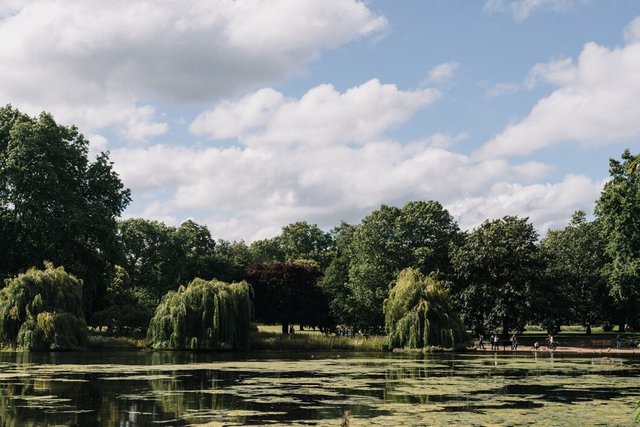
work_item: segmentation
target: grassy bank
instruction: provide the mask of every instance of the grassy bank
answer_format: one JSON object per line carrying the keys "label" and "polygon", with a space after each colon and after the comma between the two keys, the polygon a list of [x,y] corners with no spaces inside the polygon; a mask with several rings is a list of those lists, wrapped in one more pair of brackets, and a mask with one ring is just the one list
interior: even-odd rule
{"label": "grassy bank", "polygon": [[124,336],[89,335],[88,338],[87,346],[89,350],[139,350],[147,348],[150,342],[145,338],[136,338]]}
{"label": "grassy bank", "polygon": [[323,350],[329,351],[333,350],[356,351],[386,351],[387,347],[386,337],[346,337],[331,335],[298,333],[291,335],[284,335],[280,333],[259,331],[251,334],[249,346],[250,350],[284,350],[291,351],[308,350],[312,351]]}

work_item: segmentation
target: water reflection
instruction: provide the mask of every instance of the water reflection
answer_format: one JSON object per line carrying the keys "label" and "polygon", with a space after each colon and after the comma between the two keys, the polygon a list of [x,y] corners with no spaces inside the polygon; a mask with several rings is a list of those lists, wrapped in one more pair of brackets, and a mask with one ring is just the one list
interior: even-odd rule
{"label": "water reflection", "polygon": [[534,416],[536,420],[551,420],[571,416],[589,420],[598,411],[597,419],[606,424],[625,424],[632,421],[634,404],[640,399],[639,365],[635,359],[571,358],[546,353],[516,356],[510,354],[474,355],[437,354],[424,356],[321,354],[221,354],[152,352],[110,353],[0,353],[0,426],[78,425],[82,426],[113,425],[127,427],[154,425],[187,426],[217,422],[227,425],[297,424],[316,420],[321,424],[340,425],[346,414],[353,421],[360,420],[370,425],[471,424],[500,423],[501,416],[512,425],[526,425]]}

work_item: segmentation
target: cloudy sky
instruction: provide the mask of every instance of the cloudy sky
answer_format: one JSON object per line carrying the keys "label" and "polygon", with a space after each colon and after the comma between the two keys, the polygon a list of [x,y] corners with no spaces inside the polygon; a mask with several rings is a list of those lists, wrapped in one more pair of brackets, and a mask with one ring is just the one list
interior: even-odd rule
{"label": "cloudy sky", "polygon": [[276,235],[282,226],[303,219],[327,229],[344,220],[355,224],[381,204],[401,205],[410,200],[433,199],[444,204],[463,228],[472,228],[486,219],[512,214],[530,217],[540,231],[565,225],[573,210],[591,211],[608,174],[608,157],[618,157],[625,148],[640,152],[640,3],[636,0],[179,0],[65,0],[0,0],[0,101],[32,114],[50,110],[58,122],[77,125],[92,142],[92,153],[109,149],[115,167],[135,198],[124,217],[145,217],[176,225],[189,218],[208,225],[216,238],[253,240]]}

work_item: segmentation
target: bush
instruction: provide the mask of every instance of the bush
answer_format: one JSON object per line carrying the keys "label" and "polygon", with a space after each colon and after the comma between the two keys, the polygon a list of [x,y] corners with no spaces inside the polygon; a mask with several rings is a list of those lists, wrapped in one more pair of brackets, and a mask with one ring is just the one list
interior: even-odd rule
{"label": "bush", "polygon": [[419,271],[409,268],[400,272],[395,286],[390,292],[389,296],[384,302],[385,323],[388,336],[389,348],[425,348],[431,346],[453,348],[465,345],[467,340],[466,330],[458,314],[453,310],[448,293],[433,276],[424,277]]}
{"label": "bush", "polygon": [[5,281],[5,286],[0,292],[0,343],[4,346],[16,347],[25,350],[73,350],[85,348],[87,340],[87,329],[82,306],[82,282],[72,275],[65,272],[63,267],[56,268],[50,263],[45,263],[45,270],[30,269],[25,273]]}
{"label": "bush", "polygon": [[154,349],[182,349],[203,350],[226,349],[242,349],[247,347],[252,310],[251,301],[251,289],[246,282],[229,284],[216,280],[208,281],[196,278],[186,287],[182,286],[176,291],[170,292],[164,296],[150,323],[147,335]]}

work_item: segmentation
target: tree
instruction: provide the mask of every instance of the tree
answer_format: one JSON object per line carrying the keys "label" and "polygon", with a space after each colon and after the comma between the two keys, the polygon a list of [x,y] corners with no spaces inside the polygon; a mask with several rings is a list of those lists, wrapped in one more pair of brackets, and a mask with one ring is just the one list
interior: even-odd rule
{"label": "tree", "polygon": [[283,334],[288,334],[289,324],[298,323],[309,326],[328,326],[328,302],[321,291],[317,284],[320,273],[317,267],[307,263],[279,262],[272,262],[254,265],[248,268],[246,274],[246,279],[253,287],[255,295],[255,311],[257,320],[267,323],[281,323]]}
{"label": "tree", "polygon": [[156,305],[155,299],[145,288],[135,288],[131,286],[130,276],[123,267],[116,265],[114,269],[114,274],[110,284],[107,288],[105,299],[105,308],[95,313],[93,317],[95,325],[106,326],[109,331],[116,331],[120,332],[124,331],[131,332],[135,330],[146,331],[155,309]]}
{"label": "tree", "polygon": [[215,257],[216,243],[213,239],[207,226],[201,225],[191,220],[187,220],[177,228],[173,230],[173,236],[176,243],[179,247],[179,251],[181,255],[181,263],[179,275],[181,281],[189,281],[196,277],[207,278],[217,277],[215,269]]}
{"label": "tree", "polygon": [[454,310],[447,290],[431,275],[426,277],[417,270],[409,268],[400,272],[395,285],[391,290],[389,296],[384,302],[385,328],[388,334],[389,348],[424,348],[428,346],[439,346],[449,348],[460,347],[466,343],[466,329],[459,316]]}
{"label": "tree", "polygon": [[567,323],[572,324],[576,322],[585,326],[587,334],[591,334],[591,325],[606,318],[607,297],[608,289],[601,273],[604,266],[608,261],[606,254],[606,238],[598,221],[588,222],[584,211],[576,211],[566,228],[559,230],[550,230],[539,246],[546,261],[545,280],[550,286],[546,287],[545,304],[534,311],[541,316],[541,320],[554,319],[553,324]]}
{"label": "tree", "polygon": [[450,268],[449,251],[450,246],[459,237],[458,228],[452,217],[438,202],[432,201],[409,202],[401,209],[384,205],[365,218],[355,231],[351,245],[351,260],[349,268],[349,285],[351,293],[347,296],[356,316],[354,322],[361,328],[381,328],[384,324],[382,305],[391,285],[400,271],[408,267],[413,267],[425,274],[433,272],[448,273]]}
{"label": "tree", "polygon": [[0,292],[0,340],[3,345],[15,346],[24,350],[76,350],[86,347],[87,335],[87,328],[82,307],[82,282],[72,275],[67,273],[62,267],[54,268],[51,263],[47,263],[44,270],[32,268],[26,272],[6,281],[5,287]]}
{"label": "tree", "polygon": [[130,201],[130,191],[124,188],[118,176],[113,170],[107,153],[100,153],[92,163],[88,159],[88,142],[75,127],[58,126],[51,115],[43,113],[37,118],[30,117],[9,106],[0,108],[0,230],[3,236],[1,246],[4,255],[0,259],[0,275],[7,277],[48,260],[65,267],[84,281],[85,308],[88,314],[100,305],[100,299],[105,290],[113,261],[116,257],[115,233],[116,220]]}
{"label": "tree", "polygon": [[538,289],[542,265],[536,243],[537,233],[526,217],[522,219],[512,216],[506,216],[502,219],[486,221],[467,236],[463,244],[454,251],[453,260],[456,278],[453,286],[465,324],[473,328],[474,332],[479,333],[496,330],[499,326],[505,334],[512,330],[522,331],[533,311],[539,308],[531,306]]}
{"label": "tree", "polygon": [[622,331],[627,323],[635,328],[640,326],[638,306],[640,302],[640,173],[637,172],[640,155],[632,155],[629,150],[625,150],[622,155],[622,162],[611,158],[609,171],[611,178],[605,185],[596,205],[595,214],[601,222],[608,242],[606,251],[611,259],[603,271],[610,289],[610,293],[616,303],[618,310],[618,322]]}
{"label": "tree", "polygon": [[331,259],[331,253],[334,243],[331,234],[323,231],[315,224],[311,225],[304,221],[290,224],[282,228],[281,234],[277,239],[286,261],[295,261],[301,259],[313,260],[318,263],[321,271],[325,270]]}
{"label": "tree", "polygon": [[158,300],[168,291],[177,289],[179,285],[193,279],[195,277],[182,277],[181,273],[186,261],[184,248],[176,238],[176,231],[174,227],[169,227],[160,222],[136,218],[122,221],[118,224],[118,236],[123,257],[122,263],[130,277],[130,287],[135,288],[141,288],[148,289],[154,296]]}
{"label": "tree", "polygon": [[241,349],[247,348],[252,311],[250,294],[251,290],[246,282],[229,284],[214,280],[195,279],[185,287],[181,286],[178,290],[167,293],[157,308],[148,328],[148,337],[155,349],[187,349],[196,350]]}
{"label": "tree", "polygon": [[286,255],[281,247],[279,239],[277,238],[266,239],[254,241],[249,248],[251,256],[251,264],[256,264],[277,261],[285,261]]}
{"label": "tree", "polygon": [[346,223],[342,222],[340,226],[334,228],[331,233],[335,242],[334,247],[333,256],[322,277],[319,282],[320,287],[329,300],[329,310],[332,317],[339,324],[354,324],[357,318],[349,299],[350,292],[349,283],[349,268],[352,256],[351,249],[351,245],[355,231],[357,227]]}
{"label": "tree", "polygon": [[231,242],[220,239],[216,242],[213,263],[214,276],[220,280],[229,282],[240,281],[244,277],[244,273],[247,267],[252,264],[252,255],[250,249],[243,241],[235,242]]}

